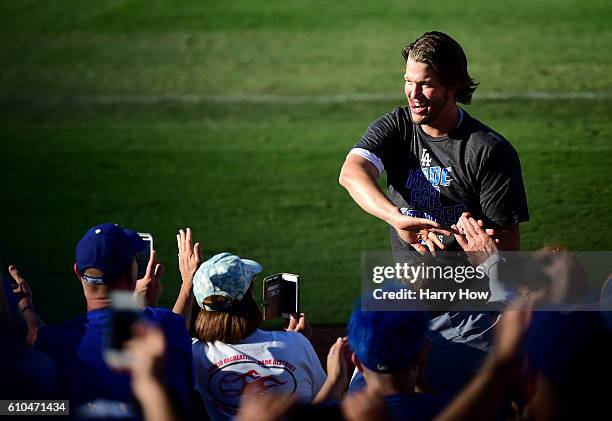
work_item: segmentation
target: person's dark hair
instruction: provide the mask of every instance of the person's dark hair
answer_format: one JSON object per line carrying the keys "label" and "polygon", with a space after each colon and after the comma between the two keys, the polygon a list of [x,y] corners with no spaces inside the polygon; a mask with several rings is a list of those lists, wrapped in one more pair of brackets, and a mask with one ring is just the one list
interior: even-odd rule
{"label": "person's dark hair", "polygon": [[456,101],[465,104],[470,104],[472,96],[478,85],[478,83],[469,76],[467,68],[467,59],[463,50],[457,42],[445,33],[434,31],[424,34],[402,50],[402,54],[405,60],[411,59],[417,62],[425,63],[432,67],[439,76],[445,87],[452,88],[456,88]]}
{"label": "person's dark hair", "polygon": [[[255,331],[262,322],[262,314],[260,309],[255,300],[251,286],[241,301],[234,300],[229,308],[219,311],[210,311],[201,308],[196,319],[194,329],[195,337],[201,341],[206,342],[220,341],[224,343],[231,344],[238,343]],[[212,296],[204,299],[204,304],[217,309],[227,302],[227,298],[222,296]]]}

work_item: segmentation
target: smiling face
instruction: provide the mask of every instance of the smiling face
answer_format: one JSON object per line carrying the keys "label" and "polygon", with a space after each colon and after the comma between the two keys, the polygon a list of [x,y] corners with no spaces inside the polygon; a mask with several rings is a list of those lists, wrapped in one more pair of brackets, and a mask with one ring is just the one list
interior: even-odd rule
{"label": "smiling face", "polygon": [[444,125],[446,119],[456,114],[455,89],[450,89],[444,86],[436,72],[426,63],[418,62],[408,58],[406,65],[406,69],[404,77],[405,81],[405,92],[410,110],[412,121],[417,124],[431,126]]}

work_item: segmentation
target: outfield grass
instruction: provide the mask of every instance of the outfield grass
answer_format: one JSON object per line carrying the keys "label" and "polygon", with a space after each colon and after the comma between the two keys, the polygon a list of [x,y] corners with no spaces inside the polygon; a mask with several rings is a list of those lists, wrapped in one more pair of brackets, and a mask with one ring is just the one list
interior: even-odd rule
{"label": "outfield grass", "polygon": [[[402,103],[401,47],[428,29],[446,30],[461,42],[470,58],[470,68],[484,92],[612,92],[612,52],[611,5],[606,2],[531,2],[503,10],[485,1],[470,2],[470,7],[454,2],[393,2],[384,7],[379,4],[306,2],[181,2],[180,9],[162,1],[54,2],[43,7],[36,1],[0,5],[2,44],[0,51],[0,187],[6,202],[0,212],[1,263],[15,262],[31,280],[40,312],[52,321],[82,312],[82,300],[71,270],[75,243],[89,226],[109,220],[154,233],[161,258],[168,266],[164,304],[170,303],[178,287],[174,234],[179,227],[192,226],[207,255],[228,250],[262,262],[265,274],[281,271],[300,272],[304,281],[304,306],[317,324],[343,322],[359,292],[359,260],[361,250],[388,250],[388,228],[362,212],[337,183],[337,174],[347,151],[374,118]],[[478,101],[478,90],[469,112],[502,133],[514,144],[521,158],[532,220],[523,226],[523,248],[532,250],[548,242],[561,242],[576,250],[611,250],[611,189],[607,176],[612,164],[612,102],[609,97],[591,100],[528,100]],[[197,94],[202,95],[270,94],[296,96],[397,91],[398,101],[323,103],[159,103],[94,105],[91,101],[99,95]]]}

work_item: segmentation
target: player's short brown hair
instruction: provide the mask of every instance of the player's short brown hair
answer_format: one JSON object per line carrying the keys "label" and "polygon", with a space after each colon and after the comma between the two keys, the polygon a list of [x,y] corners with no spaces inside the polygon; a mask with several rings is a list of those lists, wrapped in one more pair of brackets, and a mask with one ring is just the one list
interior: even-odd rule
{"label": "player's short brown hair", "polygon": [[434,31],[425,33],[402,50],[402,54],[406,62],[409,58],[414,61],[428,64],[435,70],[444,85],[449,88],[456,88],[456,101],[467,105],[471,102],[472,96],[478,85],[468,74],[467,65],[467,58],[461,46],[447,34],[440,32]]}

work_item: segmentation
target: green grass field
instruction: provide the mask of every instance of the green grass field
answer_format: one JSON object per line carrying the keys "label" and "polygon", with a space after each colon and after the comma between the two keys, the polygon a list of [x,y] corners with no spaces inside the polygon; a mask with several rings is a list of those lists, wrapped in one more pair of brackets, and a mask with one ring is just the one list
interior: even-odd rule
{"label": "green grass field", "polygon": [[[505,135],[520,153],[532,221],[522,226],[523,248],[529,250],[550,242],[563,243],[575,250],[612,250],[612,203],[609,170],[612,166],[612,4],[607,1],[521,1],[505,7],[489,1],[387,2],[259,1],[163,1],[117,0],[94,3],[77,0],[57,2],[20,1],[0,3],[0,188],[4,202],[0,212],[0,263],[17,263],[32,284],[40,313],[51,322],[83,312],[82,296],[72,272],[75,244],[88,227],[108,220],[154,234],[161,259],[167,266],[163,304],[170,305],[179,287],[174,234],[179,227],[191,226],[208,256],[225,250],[262,262],[265,275],[285,270],[303,275],[303,305],[314,323],[343,323],[360,288],[360,251],[388,249],[388,227],[363,213],[337,183],[337,174],[348,150],[374,118],[404,103],[401,48],[427,30],[443,30],[459,40],[469,57],[471,74],[482,83],[467,111]],[[328,101],[320,96],[352,94],[397,94],[397,99]],[[549,98],[490,100],[485,94],[503,92],[521,93],[550,92]],[[593,98],[572,99],[572,94],[593,94]]]}

